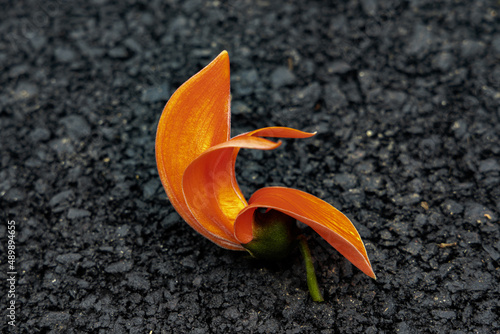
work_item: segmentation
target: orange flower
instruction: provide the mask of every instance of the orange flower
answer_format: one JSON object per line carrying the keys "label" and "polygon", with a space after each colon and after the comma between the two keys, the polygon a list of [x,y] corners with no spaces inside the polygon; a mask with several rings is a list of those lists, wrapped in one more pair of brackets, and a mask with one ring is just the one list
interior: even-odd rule
{"label": "orange flower", "polygon": [[247,203],[237,183],[234,166],[237,155],[240,148],[271,150],[280,146],[281,142],[275,142],[262,137],[307,138],[315,134],[284,127],[272,127],[260,129],[230,138],[230,68],[228,55],[225,50],[214,60],[180,87],[171,97],[164,109],[159,122],[156,139],[156,157],[158,170],[162,183],[173,206],[186,222],[198,232],[218,245],[231,250],[248,250],[251,254],[255,253],[249,245],[268,230],[261,230],[257,217],[260,212],[259,207],[284,213],[279,217],[288,216],[307,224],[358,268],[370,277],[375,277],[363,243],[356,229],[347,217],[329,204],[320,199],[302,191],[281,187],[266,187],[255,192]]}

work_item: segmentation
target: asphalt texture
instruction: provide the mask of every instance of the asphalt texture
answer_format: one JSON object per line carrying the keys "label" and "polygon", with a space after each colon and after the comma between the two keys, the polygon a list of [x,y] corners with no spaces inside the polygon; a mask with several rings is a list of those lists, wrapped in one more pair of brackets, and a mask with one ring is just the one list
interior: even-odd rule
{"label": "asphalt texture", "polygon": [[[500,5],[498,1],[384,1],[380,0],[326,1],[198,1],[107,1],[1,1],[0,5],[0,204],[2,215],[0,228],[1,328],[6,333],[500,333],[500,229]],[[277,125],[319,132],[312,139],[288,140],[274,152],[242,151],[237,164],[238,181],[247,196],[263,186],[280,185],[307,191],[333,204],[351,218],[363,238],[378,280],[372,280],[355,268],[309,228],[302,228],[309,241],[325,303],[313,303],[308,294],[303,264],[298,251],[280,263],[260,263],[243,253],[221,249],[192,230],[172,209],[161,186],[155,163],[154,146],[157,123],[164,105],[175,89],[225,49],[230,53],[232,77],[232,134]],[[9,227],[15,225],[13,262],[8,264]],[[15,327],[8,323],[13,312]],[[7,310],[14,300],[15,312]]]}

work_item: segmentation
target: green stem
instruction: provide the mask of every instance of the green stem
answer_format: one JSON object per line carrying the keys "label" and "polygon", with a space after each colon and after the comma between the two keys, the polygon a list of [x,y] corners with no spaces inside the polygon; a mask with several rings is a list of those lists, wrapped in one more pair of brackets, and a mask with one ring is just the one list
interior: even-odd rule
{"label": "green stem", "polygon": [[298,238],[299,240],[300,250],[303,257],[306,268],[307,278],[307,282],[310,294],[314,302],[323,302],[324,300],[318,286],[317,280],[313,263],[309,247],[308,246],[306,238],[302,235]]}

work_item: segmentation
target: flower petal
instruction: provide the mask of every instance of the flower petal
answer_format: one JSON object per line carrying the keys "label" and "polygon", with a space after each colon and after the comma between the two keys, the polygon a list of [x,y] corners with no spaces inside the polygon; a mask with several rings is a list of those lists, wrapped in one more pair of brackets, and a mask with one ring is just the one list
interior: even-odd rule
{"label": "flower petal", "polygon": [[243,244],[250,242],[253,238],[252,231],[252,226],[253,214],[256,209],[261,207],[274,209],[282,212],[308,225],[343,255],[353,264],[370,277],[376,278],[369,260],[362,240],[354,226],[346,216],[329,204],[322,200],[310,194],[294,189],[279,187],[269,187],[258,190],[249,200],[249,206],[242,210],[236,219],[235,224],[235,236],[238,241]]}
{"label": "flower petal", "polygon": [[317,132],[312,133],[306,132],[299,130],[291,128],[285,127],[267,127],[259,129],[246,133],[242,134],[236,137],[243,136],[250,136],[248,135],[255,136],[263,137],[294,138],[308,138],[314,136]]}
{"label": "flower petal", "polygon": [[207,150],[188,166],[184,174],[183,181],[184,195],[190,210],[197,223],[192,225],[196,230],[205,232],[215,237],[224,239],[240,245],[234,236],[234,221],[239,212],[247,205],[246,201],[237,183],[234,169],[236,157],[240,148],[245,148],[265,150],[272,150],[281,144],[256,136],[263,133],[267,136],[276,135],[292,138],[304,138],[314,135],[312,134],[289,128],[274,127],[261,129],[248,133],[240,135],[228,141],[215,146]]}
{"label": "flower petal", "polygon": [[191,225],[196,225],[194,218],[189,211],[182,192],[182,177],[186,168],[193,160],[210,147],[228,141],[230,133],[230,86],[229,57],[225,50],[213,61],[183,84],[172,96],[166,105],[159,121],[156,138],[156,156],[157,166],[161,181],[172,204],[183,219]]}
{"label": "flower petal", "polygon": [[205,230],[210,234],[239,244],[234,237],[233,224],[235,217],[247,204],[238,186],[234,175],[233,152],[235,148],[248,148],[268,150],[275,148],[281,144],[257,137],[239,137],[215,146],[205,152],[189,165],[184,174],[183,188],[185,198],[191,213],[199,226],[192,226],[198,231]]}

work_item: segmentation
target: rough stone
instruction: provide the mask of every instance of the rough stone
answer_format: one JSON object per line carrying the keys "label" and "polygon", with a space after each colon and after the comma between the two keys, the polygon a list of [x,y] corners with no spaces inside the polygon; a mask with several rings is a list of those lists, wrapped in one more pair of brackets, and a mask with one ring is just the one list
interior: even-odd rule
{"label": "rough stone", "polygon": [[[16,221],[16,326],[20,333],[365,333],[489,333],[498,328],[498,286],[500,187],[499,147],[500,37],[494,7],[483,1],[409,1],[241,1],[95,1],[90,5],[74,5],[68,1],[19,1],[3,8],[0,31],[0,205],[7,219]],[[237,181],[247,201],[261,187],[285,186],[309,192],[343,212],[358,230],[378,280],[367,277],[310,228],[301,223],[300,230],[307,238],[325,303],[313,303],[308,293],[303,264],[297,248],[282,262],[266,263],[250,258],[249,253],[225,250],[196,232],[180,217],[160,185],[155,157],[155,138],[158,119],[172,92],[225,48],[231,56],[232,135],[278,125],[318,133],[311,139],[281,139],[281,146],[271,151],[241,149],[235,168]],[[6,241],[8,224],[0,224],[0,236]],[[1,333],[10,331],[6,321],[0,324]],[[227,237],[234,236],[228,223]]]}

